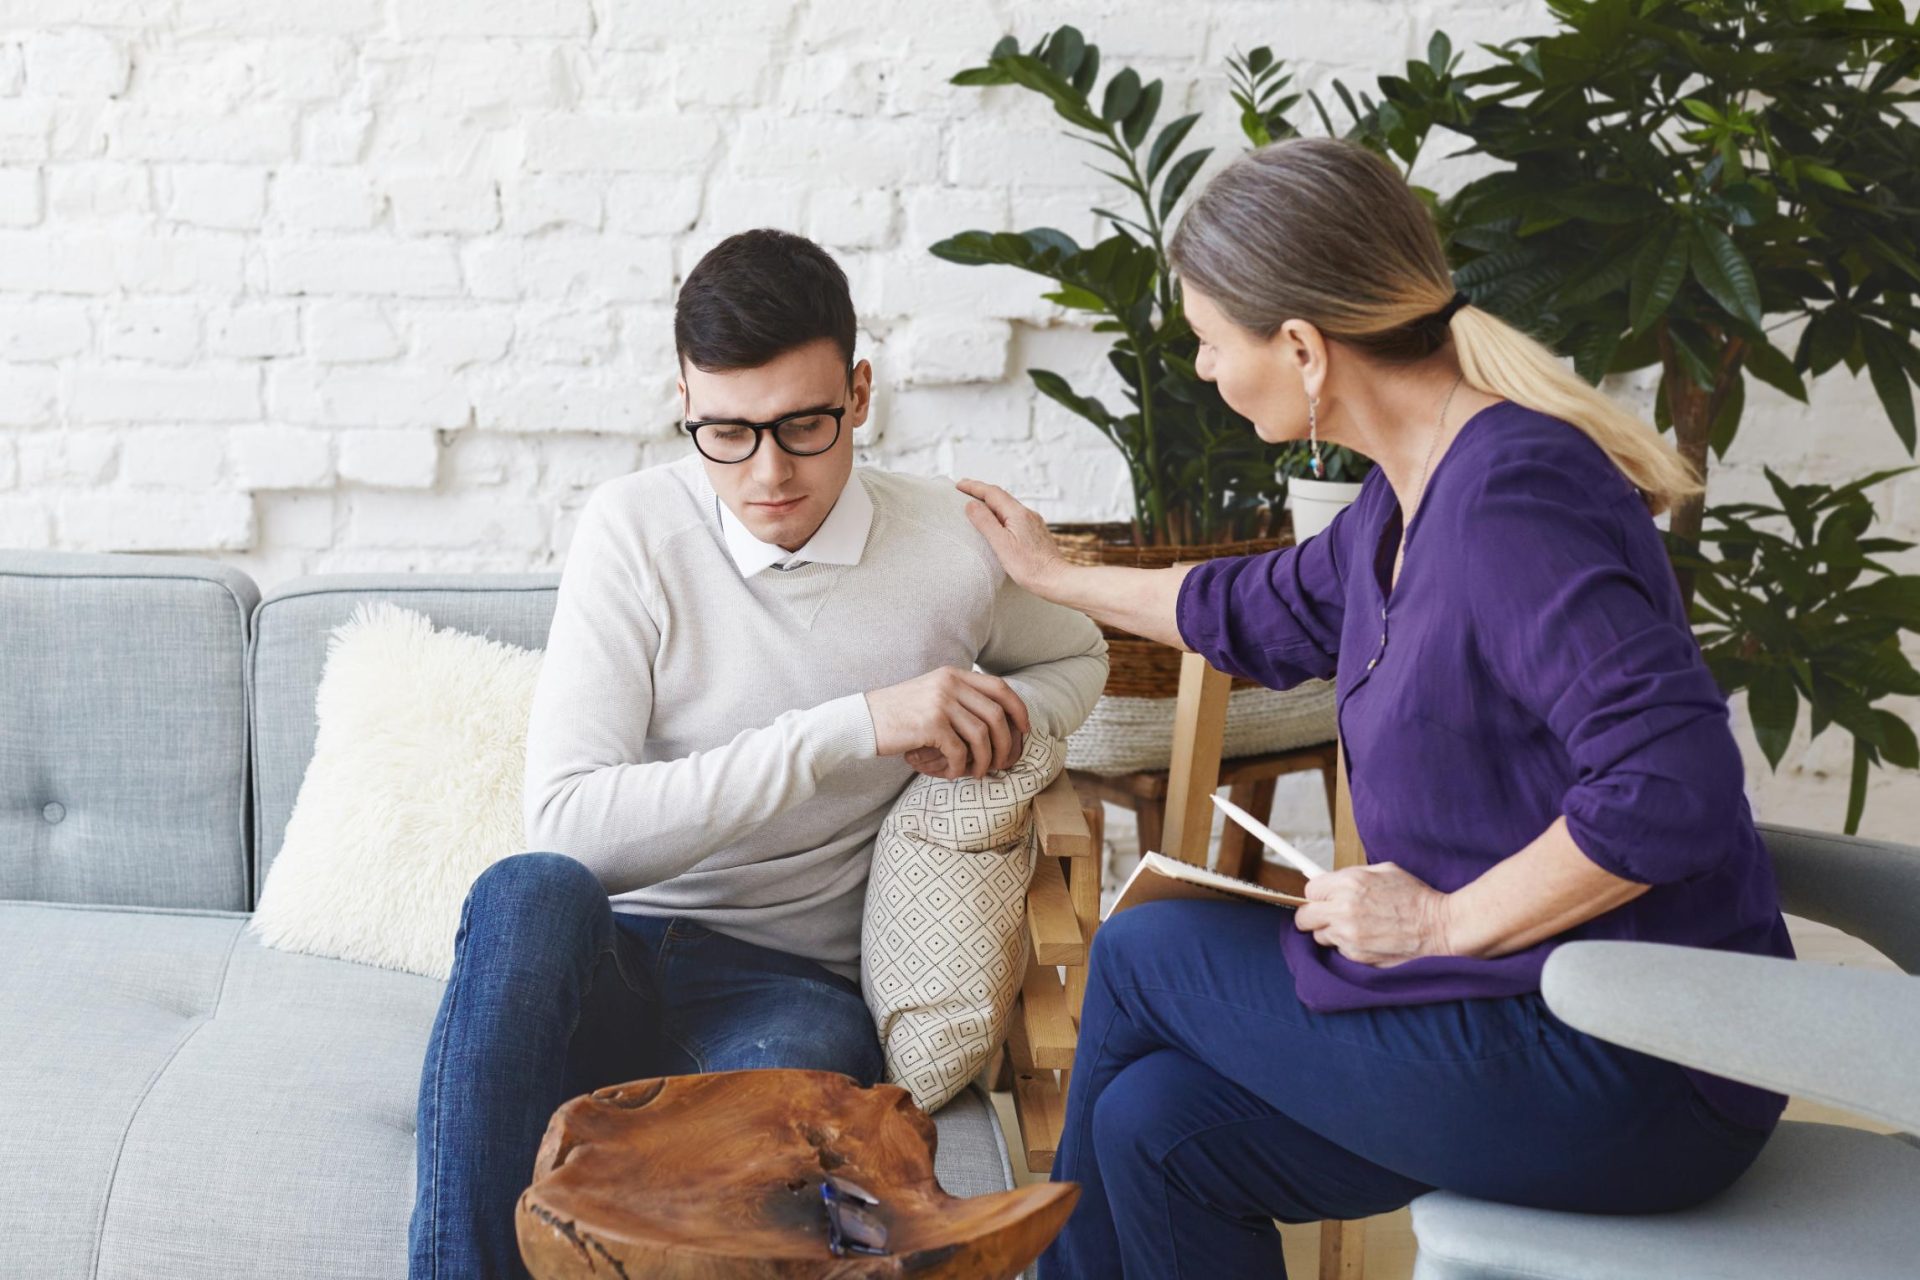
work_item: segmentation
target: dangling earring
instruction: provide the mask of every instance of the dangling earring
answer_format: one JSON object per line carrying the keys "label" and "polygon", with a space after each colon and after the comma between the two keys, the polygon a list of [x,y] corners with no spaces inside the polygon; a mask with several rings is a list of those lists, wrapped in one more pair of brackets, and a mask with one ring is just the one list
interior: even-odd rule
{"label": "dangling earring", "polygon": [[1310,466],[1315,479],[1321,479],[1324,474],[1324,467],[1321,448],[1317,438],[1317,397],[1309,397],[1309,420],[1311,457]]}

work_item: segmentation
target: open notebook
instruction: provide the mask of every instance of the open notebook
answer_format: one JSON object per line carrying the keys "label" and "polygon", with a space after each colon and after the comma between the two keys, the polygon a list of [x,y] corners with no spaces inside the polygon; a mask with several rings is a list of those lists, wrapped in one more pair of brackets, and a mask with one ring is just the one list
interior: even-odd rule
{"label": "open notebook", "polygon": [[[1307,899],[1181,861],[1153,850],[1143,856],[1103,919],[1139,903],[1164,899],[1246,899],[1284,907],[1304,905]],[[1307,880],[1325,871],[1241,807],[1215,795],[1211,800],[1234,822],[1258,838],[1264,846],[1279,854]]]}

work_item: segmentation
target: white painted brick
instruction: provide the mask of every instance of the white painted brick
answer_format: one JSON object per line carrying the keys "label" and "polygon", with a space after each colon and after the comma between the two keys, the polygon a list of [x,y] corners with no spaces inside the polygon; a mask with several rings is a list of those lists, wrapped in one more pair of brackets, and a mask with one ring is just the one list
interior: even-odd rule
{"label": "white painted brick", "polygon": [[704,164],[714,152],[721,133],[712,119],[699,116],[666,114],[597,116],[570,114],[535,119],[527,127],[526,164],[532,172],[641,172],[679,175]]}
{"label": "white painted brick", "polygon": [[488,179],[429,176],[410,176],[389,181],[388,192],[396,226],[403,234],[414,235],[448,232],[475,234],[492,231],[500,223],[499,194],[496,184]]}
{"label": "white painted brick", "polygon": [[550,364],[590,365],[604,362],[615,352],[617,344],[615,315],[604,307],[579,308],[562,305],[534,305],[521,308],[516,315],[514,349],[516,358]]}
{"label": "white painted brick", "polygon": [[539,461],[532,441],[528,438],[478,431],[458,433],[450,437],[445,446],[444,484],[457,491],[469,488],[499,486],[513,481],[513,488],[522,492],[531,491],[537,477]]}
{"label": "white painted brick", "polygon": [[[599,179],[589,175],[522,175],[503,181],[501,186],[502,222],[504,230],[513,235],[527,235],[559,227],[599,230],[603,221],[603,190]],[[616,230],[634,230],[616,226]]]}
{"label": "white painted brick", "polygon": [[1079,190],[1112,188],[1116,201],[1127,193],[1088,167],[1090,162],[1101,161],[1103,168],[1110,158],[1065,131],[1051,128],[998,128],[984,126],[954,133],[946,179],[959,187],[1004,186],[1064,187]]}
{"label": "white painted brick", "polygon": [[322,549],[333,545],[336,536],[335,525],[338,499],[333,492],[308,493],[267,492],[256,494],[255,500],[260,544],[265,547],[298,550]]}
{"label": "white painted brick", "polygon": [[266,243],[268,280],[274,292],[283,294],[388,296],[393,297],[448,297],[458,293],[462,282],[457,252],[447,243],[428,240],[404,242],[370,236],[303,240],[276,240]]}
{"label": "white painted brick", "polygon": [[394,367],[319,366],[303,363],[287,363],[268,370],[268,406],[273,420],[300,424],[347,427],[427,427],[458,428],[467,424],[471,412],[468,393],[457,378],[445,371]]}
{"label": "white painted brick", "polygon": [[26,432],[16,438],[20,486],[27,489],[104,485],[112,480],[118,465],[119,445],[115,433],[97,429]]}
{"label": "white painted brick", "polygon": [[587,0],[394,0],[392,19],[393,28],[401,38],[507,36],[584,36],[593,29],[593,14]]}
{"label": "white painted brick", "polygon": [[329,484],[334,476],[331,433],[319,430],[270,425],[238,427],[229,434],[227,452],[234,485],[240,489],[260,490],[320,488]]}
{"label": "white painted brick", "polygon": [[961,383],[997,382],[1006,375],[1010,330],[1006,321],[982,321],[941,317],[914,321],[907,327],[903,343],[889,347],[900,352],[897,371],[911,384],[926,385]]}
{"label": "white painted brick", "polygon": [[573,65],[580,48],[571,44],[535,45],[522,41],[461,39],[424,42],[384,41],[365,50],[360,61],[360,78],[371,98],[393,107],[424,108],[434,112],[521,111],[572,107],[581,97]]}
{"label": "white painted brick", "polygon": [[298,305],[291,303],[251,303],[219,308],[208,315],[206,323],[206,344],[209,355],[220,358],[273,358],[297,355],[301,349]]}
{"label": "white painted brick", "polygon": [[698,57],[682,57],[673,63],[670,98],[677,109],[732,108],[756,106],[766,99],[767,89],[774,76],[775,49],[768,42],[719,39],[703,42]]}
{"label": "white painted brick", "polygon": [[8,362],[52,360],[84,353],[90,345],[92,330],[85,303],[41,298],[31,302],[0,302],[0,359]]}
{"label": "white painted brick", "polygon": [[0,425],[34,427],[52,425],[57,419],[57,408],[60,398],[60,376],[57,370],[46,366],[21,365],[0,368]]}
{"label": "white painted brick", "polygon": [[14,443],[10,436],[0,435],[0,490],[13,488],[18,481],[18,466]]}
{"label": "white painted brick", "polygon": [[304,112],[299,124],[299,157],[303,163],[311,165],[344,165],[358,163],[366,153],[374,121],[373,113],[365,108],[342,106],[330,110],[324,109]]}
{"label": "white painted brick", "polygon": [[657,176],[621,176],[609,182],[605,198],[606,224],[609,231],[645,236],[680,233],[692,227],[701,210],[702,190],[698,184],[675,175]]}
{"label": "white painted brick", "polygon": [[843,183],[879,185],[933,181],[937,177],[941,148],[940,133],[936,126],[905,120],[852,121],[833,118],[785,119],[755,115],[742,119],[729,150],[729,161],[735,174],[787,178],[814,184],[826,173]]}
{"label": "white painted brick", "polygon": [[685,33],[721,31],[740,41],[783,42],[797,6],[760,0],[605,0],[601,37],[610,48],[654,48],[684,40]]}
{"label": "white painted brick", "polygon": [[426,489],[433,487],[437,476],[440,450],[437,432],[431,429],[401,429],[397,430],[354,430],[340,433],[337,442],[339,475],[342,480],[376,487]]}
{"label": "white painted brick", "polygon": [[128,433],[122,447],[120,474],[122,482],[133,486],[210,491],[220,482],[225,462],[225,433],[219,429],[146,427]]}
{"label": "white painted brick", "polygon": [[674,285],[672,249],[666,240],[605,235],[583,236],[554,234],[526,240],[481,240],[468,243],[463,253],[468,288],[477,296],[488,299],[545,298],[587,298],[610,302],[644,302],[670,299]]}
{"label": "white painted brick", "polygon": [[201,320],[199,303],[189,300],[142,299],[118,303],[110,309],[102,326],[103,352],[110,357],[129,360],[145,360],[171,364],[183,364],[193,357],[200,348]]}
{"label": "white painted brick", "polygon": [[925,253],[905,250],[884,259],[869,259],[860,270],[877,282],[876,296],[865,313],[871,318],[942,314],[1046,322],[1061,311],[1041,296],[1053,287],[1048,281],[1007,266],[964,266],[943,261]]}
{"label": "white painted brick", "polygon": [[321,36],[315,37],[236,42],[231,46],[249,57],[258,70],[252,91],[257,96],[283,102],[316,103],[338,100],[347,94],[354,80],[355,46],[345,38]]}
{"label": "white painted brick", "polygon": [[931,244],[965,230],[1008,230],[1008,200],[1004,190],[997,188],[979,189],[943,186],[913,188],[902,197],[905,224],[901,247],[908,252],[924,252]]}
{"label": "white painted brick", "polygon": [[116,241],[111,248],[114,287],[134,293],[178,293],[201,292],[215,295],[237,293],[244,284],[249,243],[237,237],[216,238],[181,234],[169,236],[150,235]]}
{"label": "white painted brick", "polygon": [[347,537],[350,543],[370,547],[467,549],[485,547],[500,552],[545,546],[549,513],[546,503],[519,503],[504,501],[492,494],[420,496],[412,493],[370,491],[345,494]]}
{"label": "white painted brick", "polygon": [[267,171],[263,168],[222,165],[175,166],[160,174],[167,216],[176,221],[217,228],[242,229],[258,227],[263,220],[266,203]]}
{"label": "white painted brick", "polygon": [[757,177],[737,178],[718,178],[708,186],[696,233],[683,239],[680,246],[685,272],[717,242],[741,231],[764,227],[794,230],[802,225],[806,203],[806,186],[790,179]]}
{"label": "white painted brick", "polygon": [[638,375],[626,380],[592,380],[578,373],[560,375],[523,373],[501,384],[475,390],[474,399],[477,425],[486,430],[516,432],[606,432],[663,435],[673,431],[674,413],[670,374]]}
{"label": "white painted brick", "polygon": [[[309,34],[366,35],[379,31],[386,22],[386,0],[331,0],[319,6],[308,0],[194,0],[185,6],[174,29],[181,34],[229,39],[241,35],[270,36]],[[144,0],[127,0],[131,5],[142,6]]]}
{"label": "white painted brick", "polygon": [[350,169],[297,167],[276,171],[272,183],[272,207],[274,216],[283,227],[310,230],[361,230],[374,225],[382,204],[369,175]]}
{"label": "white painted brick", "polygon": [[153,206],[149,168],[143,165],[114,162],[64,163],[50,167],[45,174],[47,215],[51,223],[58,224],[141,216],[151,211]]}
{"label": "white painted brick", "polygon": [[41,171],[34,168],[0,168],[0,225],[17,227],[35,225],[43,215],[43,187]]}
{"label": "white painted brick", "polygon": [[0,44],[0,96],[14,96],[21,92],[25,84],[24,61],[21,47],[16,43]]}
{"label": "white painted brick", "polygon": [[883,246],[891,240],[896,219],[896,202],[892,191],[868,189],[824,188],[814,190],[808,198],[807,235],[828,249],[857,249]]}
{"label": "white painted brick", "polygon": [[35,33],[23,42],[23,58],[27,87],[35,94],[60,97],[112,98],[126,91],[131,61],[126,46],[98,31],[79,28],[53,33]]}
{"label": "white painted brick", "polygon": [[388,316],[385,306],[378,302],[356,299],[315,300],[305,306],[305,350],[315,360],[327,363],[349,363],[383,361],[401,354],[406,346]]}
{"label": "white painted brick", "polygon": [[39,550],[51,547],[53,543],[52,509],[43,499],[25,495],[0,495],[0,548]]}
{"label": "white painted brick", "polygon": [[507,354],[514,332],[514,322],[510,313],[464,306],[414,310],[407,317],[406,326],[411,336],[411,354],[414,361],[424,366],[455,368],[498,361]]}
{"label": "white painted brick", "polygon": [[137,423],[178,421],[229,422],[258,418],[261,411],[258,371],[245,367],[198,367],[180,371],[130,364],[71,365],[64,370],[66,411],[74,421],[97,423]]}
{"label": "white painted brick", "polygon": [[51,102],[27,99],[0,100],[0,163],[45,161],[51,154],[51,140],[55,109]]}
{"label": "white painted brick", "polygon": [[63,495],[58,502],[58,518],[63,544],[105,551],[205,551],[246,549],[252,545],[255,525],[252,499],[245,494],[128,490]]}
{"label": "white painted brick", "polygon": [[590,489],[608,480],[632,472],[640,464],[641,442],[631,438],[590,435],[562,435],[540,440],[538,446],[541,457],[541,479],[548,489]]}
{"label": "white painted brick", "polygon": [[1016,385],[987,387],[904,387],[877,394],[873,414],[874,437],[889,451],[912,449],[967,438],[993,442],[994,447],[1006,452],[1006,444],[1028,438],[1031,427],[1031,397]]}
{"label": "white painted brick", "polygon": [[237,164],[282,162],[294,154],[294,113],[283,107],[257,107],[226,115],[173,115],[123,102],[108,124],[109,155],[120,160],[224,162]]}

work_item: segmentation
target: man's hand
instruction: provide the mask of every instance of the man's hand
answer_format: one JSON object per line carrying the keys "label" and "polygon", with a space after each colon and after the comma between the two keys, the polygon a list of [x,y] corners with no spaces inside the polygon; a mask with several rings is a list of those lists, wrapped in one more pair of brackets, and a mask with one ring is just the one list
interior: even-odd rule
{"label": "man's hand", "polygon": [[1031,725],[1025,704],[1006,681],[997,676],[948,666],[890,687],[868,692],[865,698],[874,724],[878,756],[903,755],[918,771],[937,777],[979,776],[1009,767],[1021,757]]}
{"label": "man's hand", "polygon": [[1308,880],[1304,893],[1310,902],[1294,910],[1294,926],[1355,962],[1382,968],[1423,955],[1452,954],[1448,936],[1448,897],[1392,863],[1377,863],[1335,870]]}

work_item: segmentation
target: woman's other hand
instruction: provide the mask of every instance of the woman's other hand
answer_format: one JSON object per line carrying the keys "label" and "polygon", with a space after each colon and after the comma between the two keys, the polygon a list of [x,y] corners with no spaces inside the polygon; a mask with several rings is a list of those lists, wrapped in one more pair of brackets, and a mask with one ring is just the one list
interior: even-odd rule
{"label": "woman's other hand", "polygon": [[1048,589],[1061,568],[1068,566],[1047,528],[1044,518],[998,486],[972,479],[957,480],[955,487],[975,500],[965,507],[968,518],[987,540],[1009,576],[1020,586],[1042,598],[1053,599]]}
{"label": "woman's other hand", "polygon": [[1305,891],[1308,903],[1295,909],[1294,926],[1354,962],[1384,968],[1419,956],[1452,954],[1448,938],[1448,897],[1392,863],[1376,863],[1335,870],[1308,880]]}

